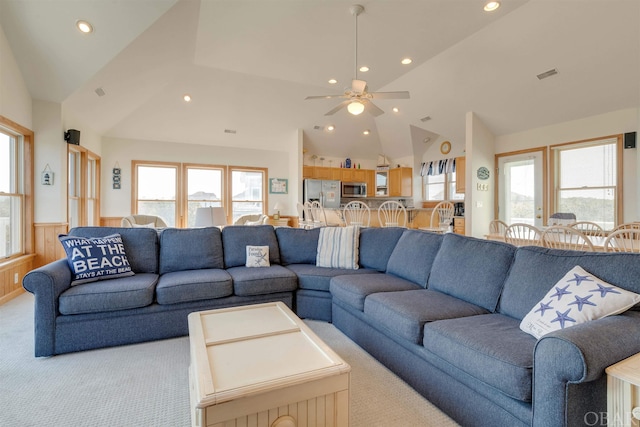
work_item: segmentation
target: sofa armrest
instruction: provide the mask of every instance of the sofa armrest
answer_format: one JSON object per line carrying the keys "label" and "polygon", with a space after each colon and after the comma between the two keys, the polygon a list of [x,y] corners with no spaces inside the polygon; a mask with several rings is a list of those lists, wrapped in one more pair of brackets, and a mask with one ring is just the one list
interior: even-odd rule
{"label": "sofa armrest", "polygon": [[34,318],[35,352],[35,356],[49,356],[54,354],[55,344],[55,334],[56,316],[59,314],[58,309],[58,298],[60,294],[71,286],[71,271],[67,263],[66,259],[61,259],[31,271],[23,279],[23,287],[35,296]]}
{"label": "sofa armrest", "polygon": [[640,351],[640,312],[629,311],[621,315],[612,316],[575,326],[543,336],[536,344],[534,352],[533,407],[533,426],[539,426],[557,424],[560,419],[563,425],[584,425],[586,417],[598,416],[602,412],[606,412],[606,393],[605,368]]}

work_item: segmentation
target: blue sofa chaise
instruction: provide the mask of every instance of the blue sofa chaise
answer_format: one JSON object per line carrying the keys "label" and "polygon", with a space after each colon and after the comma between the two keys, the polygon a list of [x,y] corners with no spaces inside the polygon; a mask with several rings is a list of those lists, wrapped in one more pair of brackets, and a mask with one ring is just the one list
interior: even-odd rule
{"label": "blue sofa chaise", "polygon": [[[30,272],[23,281],[24,288],[35,294],[35,327],[36,357],[178,336],[187,334],[187,314],[191,311],[277,300],[292,306],[300,317],[329,321],[459,423],[479,425],[573,426],[606,421],[606,367],[640,351],[640,311],[632,310],[550,333],[538,339],[519,329],[520,321],[572,267],[579,265],[598,278],[632,292],[640,293],[640,254],[574,252],[532,247],[515,248],[511,245],[452,234],[443,235],[399,228],[368,228],[359,230],[359,269],[328,268],[315,266],[320,231],[266,226],[230,226],[221,231],[215,228],[154,230],[89,227],[75,228],[69,234],[90,237],[120,233],[135,276],[71,286],[71,274],[66,260],[57,261]],[[256,268],[245,267],[246,245],[269,246],[270,267]]]}

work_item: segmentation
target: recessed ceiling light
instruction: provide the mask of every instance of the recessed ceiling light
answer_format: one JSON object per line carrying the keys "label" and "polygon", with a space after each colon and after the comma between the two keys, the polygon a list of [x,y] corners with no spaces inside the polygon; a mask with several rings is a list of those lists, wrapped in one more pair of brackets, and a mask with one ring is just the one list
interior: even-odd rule
{"label": "recessed ceiling light", "polygon": [[328,80],[328,83],[331,84],[336,84],[337,82],[337,80],[335,79],[332,79]]}
{"label": "recessed ceiling light", "polygon": [[368,135],[370,134],[370,130],[367,129],[363,131],[363,135]]}
{"label": "recessed ceiling light", "polygon": [[328,125],[326,128],[327,131],[331,132],[335,130],[335,126],[333,125]]}
{"label": "recessed ceiling light", "polygon": [[400,110],[396,107],[393,107],[392,111],[395,113],[398,113],[399,111]]}
{"label": "recessed ceiling light", "polygon": [[83,33],[92,33],[93,29],[92,25],[88,22],[83,20],[78,20],[77,22],[76,20],[76,25],[77,29]]}
{"label": "recessed ceiling light", "polygon": [[363,67],[360,67],[359,71],[364,72],[365,72],[369,71],[369,67],[365,66],[361,66]]}
{"label": "recessed ceiling light", "polygon": [[191,100],[191,96],[187,94],[186,94],[183,96],[183,100],[186,102],[190,102]]}
{"label": "recessed ceiling light", "polygon": [[484,11],[488,11],[489,12],[494,11],[500,7],[500,2],[496,1],[490,1],[486,3],[484,7]]}
{"label": "recessed ceiling light", "polygon": [[405,58],[401,60],[401,63],[404,65],[408,65],[412,63],[412,59],[410,58]]}

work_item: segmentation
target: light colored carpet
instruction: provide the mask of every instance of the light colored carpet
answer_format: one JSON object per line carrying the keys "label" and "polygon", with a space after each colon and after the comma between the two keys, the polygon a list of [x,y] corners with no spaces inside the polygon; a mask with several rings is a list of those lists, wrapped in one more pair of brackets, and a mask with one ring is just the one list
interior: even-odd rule
{"label": "light colored carpet", "polygon": [[[34,358],[33,353],[33,295],[26,293],[0,307],[0,418],[0,426],[103,426],[107,427],[132,426],[190,426],[188,370],[189,350],[187,337],[62,355],[46,358]],[[307,321],[311,328],[345,360],[351,365],[351,427],[385,426],[456,426],[454,422],[347,338],[333,326],[323,322]]]}

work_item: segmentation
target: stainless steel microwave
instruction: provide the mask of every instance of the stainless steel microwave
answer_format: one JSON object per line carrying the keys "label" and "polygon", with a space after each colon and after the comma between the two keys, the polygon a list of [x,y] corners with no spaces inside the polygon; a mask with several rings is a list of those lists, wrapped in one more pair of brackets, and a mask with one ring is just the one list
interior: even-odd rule
{"label": "stainless steel microwave", "polygon": [[362,182],[342,182],[342,191],[341,196],[344,198],[361,198],[367,196],[367,184]]}

